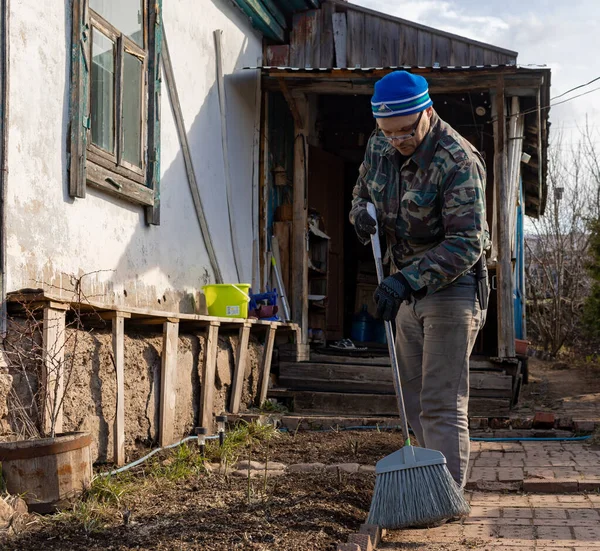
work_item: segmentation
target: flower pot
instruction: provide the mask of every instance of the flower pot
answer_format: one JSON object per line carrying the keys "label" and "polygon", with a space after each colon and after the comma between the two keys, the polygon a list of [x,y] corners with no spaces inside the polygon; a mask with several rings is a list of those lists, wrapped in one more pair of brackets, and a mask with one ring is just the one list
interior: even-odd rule
{"label": "flower pot", "polygon": [[2,472],[8,493],[22,495],[30,510],[41,513],[49,513],[68,503],[71,498],[75,497],[90,485],[92,477],[92,464],[90,448],[93,439],[88,433],[74,432],[50,438],[0,443],[0,460],[2,464]]}
{"label": "flower pot", "polygon": [[516,355],[525,356],[527,355],[527,350],[529,343],[530,342],[522,339],[515,339],[515,349]]}

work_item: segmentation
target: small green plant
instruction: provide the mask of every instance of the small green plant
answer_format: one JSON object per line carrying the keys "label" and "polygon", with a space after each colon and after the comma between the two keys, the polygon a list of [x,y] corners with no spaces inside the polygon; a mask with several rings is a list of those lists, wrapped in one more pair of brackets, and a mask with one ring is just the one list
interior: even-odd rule
{"label": "small green plant", "polygon": [[106,503],[100,503],[93,499],[81,499],[75,503],[71,509],[61,511],[51,517],[39,517],[44,522],[50,522],[65,526],[76,527],[80,527],[87,535],[101,531],[111,520],[116,513],[114,508],[110,505]]}
{"label": "small green plant", "polygon": [[205,458],[202,457],[196,447],[184,443],[176,448],[171,455],[164,459],[155,459],[150,465],[148,471],[148,475],[154,478],[164,479],[172,482],[198,475],[205,471]]}
{"label": "small green plant", "polygon": [[101,503],[117,506],[121,504],[122,499],[127,495],[134,491],[135,483],[131,475],[127,473],[121,473],[123,474],[98,476],[93,479],[91,486],[87,493],[86,497],[88,501],[94,500]]}
{"label": "small green plant", "polygon": [[270,400],[265,400],[260,407],[258,411],[265,412],[271,412],[280,413],[284,414],[289,412],[288,408],[282,404],[278,402],[274,402]]}

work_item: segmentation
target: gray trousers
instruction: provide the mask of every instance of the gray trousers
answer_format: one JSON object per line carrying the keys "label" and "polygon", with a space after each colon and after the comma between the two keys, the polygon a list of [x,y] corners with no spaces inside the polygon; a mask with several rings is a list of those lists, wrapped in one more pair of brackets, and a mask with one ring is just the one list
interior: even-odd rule
{"label": "gray trousers", "polygon": [[484,317],[480,308],[476,293],[475,276],[465,274],[452,285],[421,299],[415,299],[401,305],[396,321],[396,345],[408,421],[420,445],[426,448],[442,451],[447,460],[447,465],[452,476],[461,487],[465,485],[470,451],[468,417],[469,379],[469,358]]}

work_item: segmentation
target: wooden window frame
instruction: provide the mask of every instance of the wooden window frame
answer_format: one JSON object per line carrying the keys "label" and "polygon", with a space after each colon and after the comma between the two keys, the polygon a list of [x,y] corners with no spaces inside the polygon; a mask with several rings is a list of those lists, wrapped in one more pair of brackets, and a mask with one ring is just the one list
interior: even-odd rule
{"label": "wooden window frame", "polygon": [[[73,0],[73,24],[71,90],[71,113],[69,176],[69,192],[72,197],[84,198],[87,184],[130,202],[146,207],[146,223],[156,225],[160,224],[160,77],[159,62],[162,43],[162,28],[160,19],[162,0],[145,0],[143,4],[144,14],[144,49],[135,43],[89,7],[89,0]],[[115,146],[113,154],[92,143],[91,126],[91,90],[92,28],[115,42],[115,101],[114,114]],[[141,105],[141,168],[123,160],[123,134],[122,113],[124,57],[126,53],[133,55],[142,62]]]}

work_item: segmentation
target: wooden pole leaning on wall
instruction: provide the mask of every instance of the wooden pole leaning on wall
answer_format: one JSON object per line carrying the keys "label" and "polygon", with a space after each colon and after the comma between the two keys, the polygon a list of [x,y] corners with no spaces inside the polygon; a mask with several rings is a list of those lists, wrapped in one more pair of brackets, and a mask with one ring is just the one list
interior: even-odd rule
{"label": "wooden pole leaning on wall", "polygon": [[214,414],[213,410],[214,404],[215,378],[218,349],[218,341],[220,322],[216,321],[211,321],[208,328],[205,346],[204,360],[202,368],[201,391],[199,410],[200,413],[199,426],[206,428],[209,434],[212,434],[214,426]]}
{"label": "wooden pole leaning on wall", "polygon": [[114,312],[112,319],[112,342],[116,376],[116,408],[113,432],[113,460],[116,465],[120,466],[125,464],[125,413],[124,368],[125,364],[124,351],[124,320],[132,316],[124,312]]}
{"label": "wooden pole leaning on wall", "polygon": [[66,316],[66,310],[69,306],[61,307],[57,305],[44,307],[43,320],[43,342],[41,383],[44,393],[43,416],[42,421],[45,435],[50,435],[54,419],[54,430],[56,434],[62,432],[63,428],[64,369],[64,359]]}
{"label": "wooden pole leaning on wall", "polygon": [[277,327],[272,324],[267,330],[265,342],[263,351],[261,367],[261,384],[258,402],[258,406],[261,407],[266,400],[268,391],[270,374],[276,331]]}
{"label": "wooden pole leaning on wall", "polygon": [[239,336],[234,374],[230,400],[230,412],[234,414],[239,413],[244,379],[248,356],[248,349],[250,330],[252,324],[246,321],[239,330]]}
{"label": "wooden pole leaning on wall", "polygon": [[173,443],[174,437],[173,431],[174,427],[176,402],[176,380],[178,352],[179,322],[165,321],[163,325],[163,349],[161,363],[161,379],[160,412],[159,445],[162,447]]}

